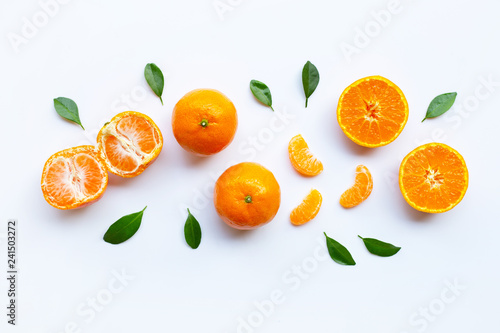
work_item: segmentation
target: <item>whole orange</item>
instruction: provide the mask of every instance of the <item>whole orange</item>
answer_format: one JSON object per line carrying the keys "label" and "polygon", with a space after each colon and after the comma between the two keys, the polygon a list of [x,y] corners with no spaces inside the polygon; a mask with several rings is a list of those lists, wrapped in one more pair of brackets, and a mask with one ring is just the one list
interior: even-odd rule
{"label": "whole orange", "polygon": [[279,185],[272,172],[259,164],[250,162],[244,162],[230,167],[219,177],[215,185],[214,194],[214,204],[217,212],[225,223],[234,228],[244,230],[255,229],[271,221],[275,216],[280,206],[281,194]]}
{"label": "whole orange", "polygon": [[190,92],[181,98],[175,106],[172,115],[172,126],[174,135],[179,144],[186,150],[197,155],[211,155],[219,152],[228,146],[233,139],[237,128],[237,114],[234,105],[229,98],[217,90],[209,89],[198,89]]}

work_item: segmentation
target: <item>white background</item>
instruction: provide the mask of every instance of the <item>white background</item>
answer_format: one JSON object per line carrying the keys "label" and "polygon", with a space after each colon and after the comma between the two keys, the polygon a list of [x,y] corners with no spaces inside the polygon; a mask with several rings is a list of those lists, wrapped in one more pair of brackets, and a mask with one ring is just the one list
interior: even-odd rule
{"label": "white background", "polygon": [[[74,0],[61,5],[45,23],[41,5],[34,0],[12,2],[3,0],[0,6],[1,51],[0,80],[2,122],[0,128],[2,147],[0,210],[0,267],[6,271],[5,225],[8,218],[19,219],[19,292],[18,327],[6,325],[6,278],[0,278],[0,332],[237,332],[242,321],[254,326],[240,327],[239,332],[486,332],[498,328],[499,286],[498,160],[500,87],[499,2],[492,0],[403,0],[382,28],[370,13],[388,9],[388,0],[338,1],[221,0],[233,9],[219,15],[212,0],[176,1],[122,1]],[[98,129],[116,113],[131,109],[146,113],[159,125],[164,137],[164,149],[155,163],[136,179],[111,178],[106,193],[98,203],[80,210],[59,212],[44,201],[39,184],[43,164],[54,152],[77,145],[94,143]],[[410,108],[408,124],[398,139],[386,147],[371,149],[360,148],[346,138],[336,123],[336,104],[344,87],[367,75],[383,75],[397,84],[405,92]],[[452,211],[435,216],[417,212],[406,204],[398,188],[396,178],[400,162],[416,145],[437,140],[456,148],[466,159],[470,175],[470,186],[464,200]],[[241,233],[226,227],[216,214],[210,196],[203,194],[229,164],[252,159],[273,171],[282,188],[282,204],[274,221],[259,230]],[[238,111],[239,127],[233,142],[225,151],[208,158],[195,157],[182,150],[173,137],[170,121],[173,106],[189,90],[205,87],[218,89],[231,98]],[[286,152],[289,139],[300,132],[326,169],[316,178],[303,178],[292,169]],[[368,200],[354,209],[344,210],[338,203],[339,196],[353,181],[357,164],[366,164],[374,176],[374,190]],[[101,240],[109,225],[122,216],[146,207],[141,229],[132,239],[116,247]],[[313,186],[323,194],[323,206],[316,219],[298,229],[290,224],[288,215]],[[324,257],[324,231],[347,247],[357,262],[355,267],[343,267]],[[272,119],[277,115],[254,99],[248,87],[250,79],[262,80],[272,89],[275,111],[289,114],[287,124]],[[51,100],[61,95],[76,100],[86,132],[57,116]],[[436,95],[457,90],[458,99],[447,115],[420,123],[430,102]],[[318,67],[322,79],[306,110],[301,81],[301,68],[308,59]],[[155,62],[165,73],[164,107],[148,87],[142,73],[147,62]],[[390,242],[403,247],[399,254],[390,258],[375,257],[367,252],[357,234]],[[188,206],[200,222],[204,234],[200,247],[194,251],[185,244],[183,229]],[[109,300],[108,284],[115,282],[114,273],[124,271],[135,278]],[[26,19],[41,26],[17,47],[10,42],[14,33],[21,36]],[[99,296],[106,304],[92,315],[88,302]],[[349,43],[359,52],[347,58],[340,48]],[[282,292],[281,303],[269,308],[270,294]],[[365,28],[371,29],[368,41],[356,36]],[[252,148],[250,138],[260,136],[259,149]],[[447,284],[457,283],[466,289],[452,290]],[[267,304],[263,316],[255,302]]]}

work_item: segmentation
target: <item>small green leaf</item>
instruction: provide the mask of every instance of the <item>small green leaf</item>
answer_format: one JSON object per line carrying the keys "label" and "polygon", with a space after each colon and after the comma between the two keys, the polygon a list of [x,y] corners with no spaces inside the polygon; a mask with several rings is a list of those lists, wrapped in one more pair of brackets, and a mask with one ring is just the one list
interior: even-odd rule
{"label": "small green leaf", "polygon": [[60,116],[81,126],[83,130],[85,130],[80,120],[79,115],[78,108],[75,102],[68,98],[63,97],[59,97],[54,99],[54,106],[56,111]]}
{"label": "small green leaf", "polygon": [[121,218],[111,225],[105,234],[103,238],[107,242],[113,244],[119,244],[131,238],[138,230],[141,224],[144,210],[148,207],[146,206],[142,211],[126,215]]}
{"label": "small green leaf", "polygon": [[200,225],[194,216],[190,213],[189,209],[187,209],[188,211],[188,215],[187,219],[185,223],[184,230],[185,238],[187,243],[191,248],[196,249],[200,244],[202,235]]}
{"label": "small green leaf", "polygon": [[302,75],[302,79],[304,91],[306,98],[305,106],[307,109],[309,97],[313,94],[317,87],[320,79],[319,73],[316,67],[309,61],[303,67]]}
{"label": "small green leaf", "polygon": [[159,97],[163,106],[162,95],[164,87],[164,77],[162,72],[156,64],[152,63],[148,63],[145,68],[144,73],[145,78],[148,84],[156,95]]}
{"label": "small green leaf", "polygon": [[333,239],[329,237],[324,233],[326,237],[326,242],[328,250],[329,253],[331,258],[336,262],[343,265],[354,265],[356,264],[349,251],[342,245]]}
{"label": "small green leaf", "polygon": [[270,90],[267,85],[262,82],[255,80],[251,80],[250,84],[250,88],[255,98],[265,105],[269,106],[274,112],[274,110],[272,106],[272,98]]}
{"label": "small green leaf", "polygon": [[379,240],[371,238],[364,238],[358,235],[358,237],[362,239],[365,245],[369,252],[375,255],[385,257],[389,257],[395,255],[401,248],[402,247],[397,247],[389,243],[383,242]]}
{"label": "small green leaf", "polygon": [[429,106],[425,117],[422,122],[428,118],[434,118],[439,116],[443,114],[449,110],[453,105],[455,101],[457,95],[456,91],[452,93],[448,93],[442,94],[434,98],[431,102]]}

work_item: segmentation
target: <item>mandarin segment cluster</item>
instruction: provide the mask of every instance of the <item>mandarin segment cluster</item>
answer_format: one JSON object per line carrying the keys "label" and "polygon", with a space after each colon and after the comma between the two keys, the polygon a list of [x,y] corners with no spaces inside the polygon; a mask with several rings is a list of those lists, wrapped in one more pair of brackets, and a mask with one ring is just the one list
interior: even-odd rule
{"label": "mandarin segment cluster", "polygon": [[163,144],[163,138],[161,132],[151,118],[139,112],[128,111],[119,114],[112,118],[110,122],[106,123],[100,131],[97,138],[97,146],[83,146],[65,149],[51,156],[46,162],[42,173],[41,186],[44,197],[49,204],[60,209],[73,209],[88,205],[100,199],[106,189],[108,181],[108,171],[119,176],[127,178],[134,177],[142,173],[160,154]]}
{"label": "mandarin segment cluster", "polygon": [[109,171],[116,175],[127,178],[134,177],[140,174],[158,157],[163,145],[163,138],[159,129],[152,119],[145,115],[137,112],[128,111],[117,115],[111,119],[111,121],[104,125],[100,131],[97,138],[97,148]]}
{"label": "mandarin segment cluster", "polygon": [[102,196],[108,184],[108,174],[104,163],[94,146],[87,145],[66,149],[56,153],[49,158],[43,167],[41,186],[44,197],[49,204],[58,209],[71,209],[86,206],[100,199]]}

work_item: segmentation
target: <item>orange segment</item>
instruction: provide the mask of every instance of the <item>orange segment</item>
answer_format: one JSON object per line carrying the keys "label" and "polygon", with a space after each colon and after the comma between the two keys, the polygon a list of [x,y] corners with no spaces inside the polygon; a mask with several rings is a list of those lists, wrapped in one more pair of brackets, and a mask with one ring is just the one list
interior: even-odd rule
{"label": "orange segment", "polygon": [[370,76],[359,80],[353,83],[346,88],[341,95],[338,103],[337,112],[337,119],[340,126],[343,131],[351,140],[360,145],[368,147],[377,147],[386,145],[395,140],[402,131],[407,121],[409,111],[406,99],[402,91],[392,82],[380,76]]}
{"label": "orange segment", "polygon": [[373,181],[372,176],[369,170],[363,165],[357,165],[356,171],[355,182],[353,186],[344,192],[341,196],[340,200],[340,204],[345,208],[350,208],[358,205],[362,202],[367,199],[371,192],[373,188]]}
{"label": "orange segment", "polygon": [[80,146],[61,151],[51,156],[46,162],[42,173],[41,186],[44,197],[49,204],[59,209],[70,209],[82,207],[98,200],[104,192],[107,186],[108,180],[108,176],[105,164],[93,146]]}
{"label": "orange segment", "polygon": [[431,213],[438,213],[445,212],[453,208],[461,201],[464,196],[468,186],[468,171],[463,157],[454,149],[444,144],[438,143],[430,143],[416,148],[405,157],[401,164],[399,174],[399,182],[401,191],[406,201],[414,208],[420,211]]}
{"label": "orange segment", "polygon": [[138,112],[128,111],[117,115],[99,131],[97,141],[98,149],[110,172],[123,177],[135,177],[144,171],[157,157],[161,151],[163,144],[163,140],[161,132],[152,119],[145,115]]}
{"label": "orange segment", "polygon": [[307,144],[300,134],[295,136],[290,140],[288,148],[289,153],[289,157],[293,167],[301,174],[307,176],[315,176],[319,174],[323,171],[323,167],[322,162],[317,159],[310,151]]}
{"label": "orange segment", "polygon": [[290,219],[292,224],[297,226],[302,225],[308,222],[314,218],[318,213],[321,207],[322,201],[322,196],[320,192],[316,189],[312,189],[307,196],[303,199],[302,203],[297,206],[290,214]]}

